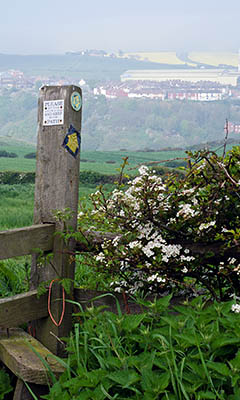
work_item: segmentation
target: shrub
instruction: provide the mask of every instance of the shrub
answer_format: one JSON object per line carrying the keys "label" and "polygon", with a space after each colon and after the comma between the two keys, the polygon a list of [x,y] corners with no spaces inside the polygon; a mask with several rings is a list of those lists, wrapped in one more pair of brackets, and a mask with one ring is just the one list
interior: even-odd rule
{"label": "shrub", "polygon": [[24,158],[29,159],[35,159],[36,157],[36,153],[34,152],[30,153],[29,153],[25,155],[24,154]]}
{"label": "shrub", "polygon": [[33,172],[22,172],[6,171],[2,171],[4,172],[0,172],[0,184],[11,184],[9,185],[17,184],[30,183],[34,183],[35,181],[35,173]]}
{"label": "shrub", "polygon": [[140,290],[144,292],[168,293],[173,291],[181,294],[198,295],[200,289],[204,288],[214,298],[223,300],[234,294],[240,296],[240,267],[239,260],[240,220],[239,212],[240,206],[239,188],[240,184],[240,154],[239,147],[235,147],[223,158],[210,151],[187,152],[192,161],[184,179],[178,180],[171,174],[165,182],[143,165],[139,170],[140,176],[129,182],[129,187],[124,191],[122,187],[118,187],[109,196],[101,189],[92,195],[93,210],[82,211],[79,222],[81,231],[90,226],[95,230],[116,232],[116,239],[104,243],[96,252],[93,262],[100,271],[112,276],[113,286],[118,291],[124,290],[130,293]]}
{"label": "shrub", "polygon": [[4,150],[1,150],[0,153],[0,157],[12,158],[16,158],[18,157],[16,153],[10,153]]}

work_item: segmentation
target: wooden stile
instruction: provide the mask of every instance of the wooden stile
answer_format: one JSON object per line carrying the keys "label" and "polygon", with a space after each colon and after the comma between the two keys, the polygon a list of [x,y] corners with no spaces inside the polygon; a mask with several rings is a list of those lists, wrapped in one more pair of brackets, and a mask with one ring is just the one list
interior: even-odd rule
{"label": "wooden stile", "polygon": [[[71,226],[75,231],[77,224],[79,178],[80,150],[76,157],[69,153],[62,145],[66,135],[72,125],[79,133],[81,129],[81,108],[74,107],[73,96],[77,94],[77,98],[81,100],[82,95],[80,87],[72,86],[45,86],[40,89],[38,109],[38,136],[35,193],[34,224],[55,223],[56,231],[63,232],[64,224],[55,220],[54,211],[58,210],[63,211],[67,208],[71,210],[72,216],[70,220],[66,221],[66,226]],[[44,266],[39,266],[35,257],[33,257],[31,278],[32,288],[36,288],[40,282],[59,278],[74,278],[74,263],[70,254],[76,245],[72,239],[67,245],[59,235],[55,235],[53,246],[54,257],[51,263]],[[55,354],[62,355],[61,343],[55,337],[64,337],[68,335],[71,329],[71,305],[67,303],[63,322],[59,327],[55,326],[50,317],[35,321],[36,336],[43,344]],[[56,281],[52,289],[52,295],[51,310],[55,320],[59,322],[62,311],[62,289]],[[61,99],[64,110],[56,124],[50,125],[53,121],[55,103],[48,103],[55,101],[58,106]],[[53,104],[53,114],[46,117],[45,109]]]}

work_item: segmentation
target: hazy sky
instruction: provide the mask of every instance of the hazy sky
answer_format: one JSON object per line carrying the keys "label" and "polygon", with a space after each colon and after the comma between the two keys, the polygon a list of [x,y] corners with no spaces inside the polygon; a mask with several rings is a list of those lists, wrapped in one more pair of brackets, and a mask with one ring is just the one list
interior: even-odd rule
{"label": "hazy sky", "polygon": [[141,51],[201,51],[208,50],[237,52],[240,45],[240,0],[84,0],[0,0],[1,9],[0,20],[0,53],[35,54],[62,53],[66,51],[95,48],[108,50]]}

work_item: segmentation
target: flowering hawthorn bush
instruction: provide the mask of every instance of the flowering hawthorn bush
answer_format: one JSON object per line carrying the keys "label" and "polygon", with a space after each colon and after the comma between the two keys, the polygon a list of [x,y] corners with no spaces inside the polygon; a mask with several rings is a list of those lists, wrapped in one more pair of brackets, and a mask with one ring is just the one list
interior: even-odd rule
{"label": "flowering hawthorn bush", "polygon": [[226,156],[220,157],[214,152],[202,150],[195,153],[187,152],[190,161],[184,179],[178,181],[172,174],[164,181],[156,173],[145,166],[139,167],[139,176],[128,182],[127,189],[120,185],[108,196],[100,189],[91,196],[93,210],[82,209],[79,215],[79,228],[82,233],[86,227],[91,230],[114,232],[117,235],[113,239],[104,241],[101,246],[96,248],[92,261],[98,270],[112,277],[112,286],[115,290],[133,293],[139,290],[145,293],[150,292],[164,294],[171,292],[197,295],[200,289],[208,290],[214,298],[223,300],[233,295],[240,295],[240,178],[240,147],[234,147]]}

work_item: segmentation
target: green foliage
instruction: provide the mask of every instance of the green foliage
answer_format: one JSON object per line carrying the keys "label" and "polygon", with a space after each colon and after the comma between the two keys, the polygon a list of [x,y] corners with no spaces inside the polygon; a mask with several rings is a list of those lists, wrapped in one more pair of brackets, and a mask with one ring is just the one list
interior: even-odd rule
{"label": "green foliage", "polygon": [[6,260],[0,262],[0,297],[6,297],[16,295],[29,290],[30,284],[30,273],[31,257],[29,256],[27,257],[19,257]]}
{"label": "green foliage", "polygon": [[35,181],[35,173],[33,172],[19,172],[7,171],[3,171],[5,172],[0,172],[0,184],[7,184],[11,185],[15,184],[19,184],[34,183]]}
{"label": "green foliage", "polygon": [[0,369],[0,400],[4,400],[6,398],[5,395],[9,393],[13,390],[13,387],[11,385],[10,378],[4,368]]}
{"label": "green foliage", "polygon": [[237,400],[240,392],[239,316],[231,312],[231,308],[234,302],[206,304],[201,297],[180,306],[170,307],[171,295],[152,302],[143,299],[139,300],[146,312],[136,315],[120,314],[116,315],[107,311],[102,312],[101,307],[97,308],[90,307],[83,312],[79,304],[81,311],[77,314],[81,319],[81,325],[75,324],[73,333],[67,341],[68,358],[65,363],[66,371],[43,398],[51,400],[66,399],[134,399],[165,400],[169,399],[182,400],[199,400],[204,399],[227,400]]}

